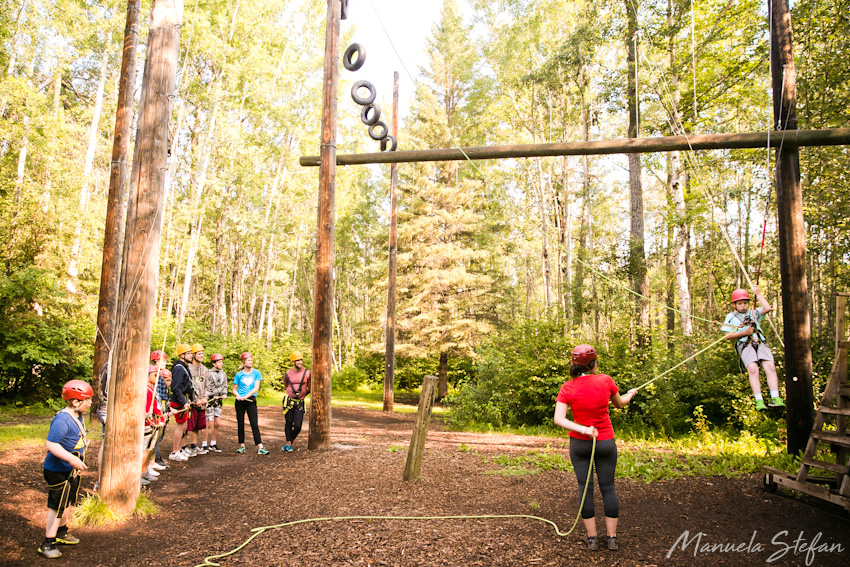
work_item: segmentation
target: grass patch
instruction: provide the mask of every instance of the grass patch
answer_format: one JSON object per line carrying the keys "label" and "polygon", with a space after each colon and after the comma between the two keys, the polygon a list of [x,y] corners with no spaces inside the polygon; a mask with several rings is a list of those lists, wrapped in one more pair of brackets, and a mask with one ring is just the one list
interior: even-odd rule
{"label": "grass patch", "polygon": [[[111,510],[107,506],[98,494],[91,494],[83,499],[74,510],[72,519],[75,525],[98,527],[119,523],[123,520]],[[138,496],[132,517],[143,518],[148,518],[158,514],[158,507],[143,493]]]}
{"label": "grass patch", "polygon": [[[334,391],[332,396],[331,405],[334,407],[358,407],[376,411],[383,411],[383,390],[365,391],[359,390],[357,391]],[[398,397],[402,398],[406,401],[414,396],[417,401],[414,403],[402,403],[394,399],[393,408],[393,413],[410,414],[414,413],[418,410],[418,392],[412,396],[408,393],[397,393]],[[431,409],[433,414],[447,414],[447,409],[440,406],[435,406]]]}
{"label": "grass patch", "polygon": [[22,423],[7,425],[0,425],[0,451],[15,449],[31,446],[44,445],[49,429],[49,421],[35,423]]}
{"label": "grass patch", "polygon": [[396,452],[404,451],[408,448],[407,447],[402,445],[390,445],[387,451],[395,453]]}

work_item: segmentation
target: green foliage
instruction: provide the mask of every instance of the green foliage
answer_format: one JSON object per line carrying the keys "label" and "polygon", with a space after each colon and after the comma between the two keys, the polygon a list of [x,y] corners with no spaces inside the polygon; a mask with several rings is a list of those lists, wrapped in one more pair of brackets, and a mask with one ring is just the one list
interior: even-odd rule
{"label": "green foliage", "polygon": [[[73,521],[75,525],[97,527],[119,524],[123,522],[122,518],[110,509],[96,492],[82,499],[73,511]],[[137,499],[135,507],[131,517],[145,519],[155,516],[158,512],[158,507],[146,494],[141,493]]]}
{"label": "green foliage", "polygon": [[80,306],[69,300],[65,292],[58,287],[55,274],[48,270],[30,267],[8,274],[0,273],[0,394],[7,400],[29,401],[46,400],[57,396],[65,382],[71,379],[89,379],[91,365],[91,349],[90,338],[93,334],[92,324],[83,317]]}
{"label": "green foliage", "polygon": [[361,368],[354,366],[344,366],[341,370],[333,372],[332,379],[332,386],[335,391],[356,391],[362,386],[366,386],[367,382],[367,376],[365,371]]}

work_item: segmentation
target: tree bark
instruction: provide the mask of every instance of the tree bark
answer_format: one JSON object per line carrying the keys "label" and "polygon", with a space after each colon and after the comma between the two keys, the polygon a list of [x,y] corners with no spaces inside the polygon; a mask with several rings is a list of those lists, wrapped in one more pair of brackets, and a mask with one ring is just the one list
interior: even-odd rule
{"label": "tree bark", "polygon": [[109,401],[101,480],[101,495],[108,507],[122,518],[132,515],[140,490],[139,473],[141,467],[145,396],[151,332],[159,258],[164,183],[167,166],[168,135],[175,84],[183,6],[182,0],[154,0],[141,95],[138,129],[128,201],[128,229],[124,244],[117,338],[109,387]]}
{"label": "tree bark", "polygon": [[[799,148],[787,139],[776,153],[776,173],[779,248],[785,347],[785,379],[787,399],[787,449],[789,454],[797,454],[804,450],[814,423],[813,412],[811,333],[808,304],[808,285],[805,268],[805,231],[799,163]],[[794,63],[790,12],[786,0],[769,0],[770,14],[772,22],[771,61],[774,119],[774,130],[783,132],[797,130],[796,97],[796,76]]]}
{"label": "tree bark", "polygon": [[132,132],[138,39],[141,0],[127,0],[127,12],[122,51],[122,65],[120,74],[107,203],[97,317],[97,330],[95,339],[92,382],[94,397],[91,409],[91,420],[96,419],[100,390],[99,378],[103,367],[108,364],[113,343],[117,311],[121,264],[121,246],[124,233],[126,206],[129,149]]}
{"label": "tree bark", "polygon": [[447,394],[447,372],[448,354],[445,352],[441,352],[439,357],[438,380],[438,387],[437,402],[445,398]]}

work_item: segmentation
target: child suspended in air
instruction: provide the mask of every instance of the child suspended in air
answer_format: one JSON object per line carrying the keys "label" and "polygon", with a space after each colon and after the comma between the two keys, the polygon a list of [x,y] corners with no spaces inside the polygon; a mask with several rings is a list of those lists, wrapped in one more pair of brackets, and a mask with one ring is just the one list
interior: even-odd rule
{"label": "child suspended in air", "polygon": [[752,289],[760,307],[750,309],[751,298],[745,289],[737,289],[732,293],[731,302],[734,310],[726,316],[722,330],[727,334],[726,338],[735,342],[736,350],[748,374],[749,382],[755,398],[756,410],[763,411],[767,409],[761,391],[759,367],[764,370],[770,393],[770,406],[782,408],[785,404],[779,394],[778,379],[773,356],[766,342],[765,338],[759,323],[773,309],[756,286]]}

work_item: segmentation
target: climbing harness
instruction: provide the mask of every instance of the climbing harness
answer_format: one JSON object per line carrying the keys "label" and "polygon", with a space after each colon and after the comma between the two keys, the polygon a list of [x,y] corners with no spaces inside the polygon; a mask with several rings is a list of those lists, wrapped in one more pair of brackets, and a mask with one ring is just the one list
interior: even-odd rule
{"label": "climbing harness", "polygon": [[[283,414],[286,415],[290,410],[299,406],[302,411],[304,410],[305,401],[300,397],[305,381],[305,376],[308,371],[307,368],[303,368],[301,375],[301,380],[295,398],[289,397],[288,395],[284,395],[282,405]],[[287,372],[284,379],[289,383],[290,387],[292,385]]]}
{"label": "climbing harness", "polygon": [[539,521],[550,525],[554,528],[556,536],[565,537],[572,533],[578,524],[581,514],[594,468],[594,460],[596,444],[596,437],[593,437],[591,454],[590,459],[591,465],[588,470],[588,474],[578,512],[571,528],[567,532],[562,532],[554,521],[542,517],[523,514],[489,515],[457,515],[435,516],[354,516],[325,517],[296,520],[279,524],[254,528],[251,529],[252,535],[237,547],[225,553],[205,557],[204,562],[194,567],[220,567],[220,563],[216,563],[212,560],[225,558],[240,551],[258,536],[267,531],[302,524],[332,521],[373,520],[465,520],[477,519],[482,520],[509,519],[525,519]]}

